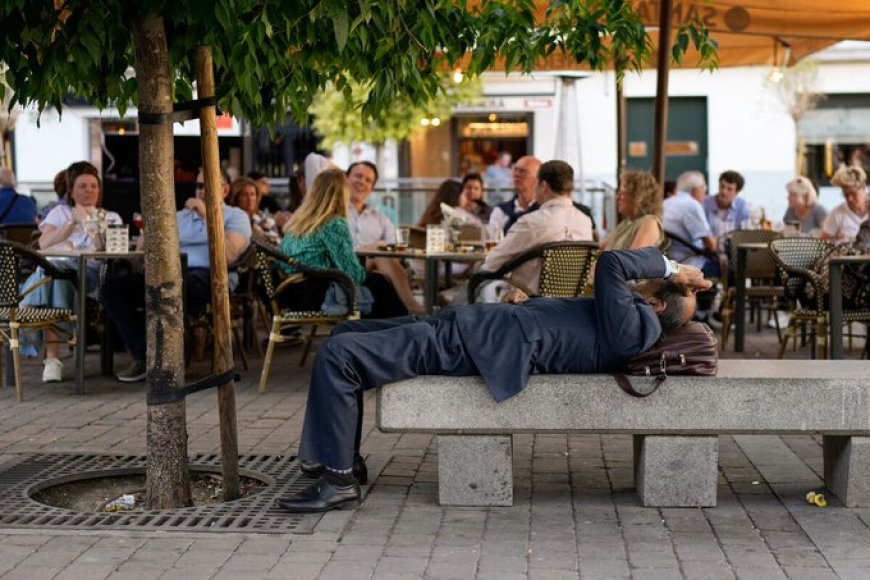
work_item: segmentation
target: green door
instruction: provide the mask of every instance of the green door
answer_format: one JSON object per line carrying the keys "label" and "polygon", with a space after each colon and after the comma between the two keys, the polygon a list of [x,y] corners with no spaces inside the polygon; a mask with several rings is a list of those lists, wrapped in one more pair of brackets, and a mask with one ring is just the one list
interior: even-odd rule
{"label": "green door", "polygon": [[[670,97],[669,102],[668,136],[666,148],[666,180],[675,180],[684,171],[695,170],[707,175],[707,105],[705,97]],[[627,164],[629,168],[644,171],[650,171],[652,167],[652,157],[654,125],[654,98],[629,98],[628,103],[627,121],[628,149]]]}

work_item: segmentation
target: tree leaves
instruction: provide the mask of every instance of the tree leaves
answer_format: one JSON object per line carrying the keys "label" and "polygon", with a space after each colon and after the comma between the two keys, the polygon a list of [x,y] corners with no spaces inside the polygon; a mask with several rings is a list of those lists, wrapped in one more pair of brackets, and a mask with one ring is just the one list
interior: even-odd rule
{"label": "tree leaves", "polygon": [[[531,73],[539,59],[560,50],[569,61],[583,62],[595,70],[618,64],[617,74],[642,67],[651,55],[652,43],[637,13],[626,0],[552,0],[541,22],[534,0],[482,0],[469,8],[465,1],[447,0],[294,0],[214,0],[206,9],[200,0],[150,0],[144,4],[113,0],[66,0],[58,9],[43,0],[18,0],[0,5],[0,35],[8,41],[0,45],[0,60],[8,66],[7,79],[19,102],[60,108],[70,92],[90,100],[99,107],[136,104],[136,84],[129,74],[133,61],[130,34],[132,22],[146,10],[163,17],[170,43],[170,59],[176,78],[177,101],[188,97],[193,82],[192,49],[203,42],[213,48],[218,94],[222,108],[257,125],[283,123],[288,113],[305,122],[314,96],[328,85],[345,91],[347,80],[367,88],[367,98],[356,106],[366,121],[394,115],[396,102],[415,108],[434,100],[441,90],[440,75],[460,64],[470,78],[494,67]],[[671,55],[678,60],[691,44],[709,67],[715,67],[716,45],[700,21],[679,29]]]}

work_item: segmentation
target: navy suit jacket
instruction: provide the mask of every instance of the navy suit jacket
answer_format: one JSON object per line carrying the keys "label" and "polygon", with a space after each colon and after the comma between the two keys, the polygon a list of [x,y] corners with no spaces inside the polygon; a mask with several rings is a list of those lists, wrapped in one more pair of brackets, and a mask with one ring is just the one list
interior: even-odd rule
{"label": "navy suit jacket", "polygon": [[615,370],[631,357],[652,347],[661,335],[661,325],[652,308],[629,288],[629,280],[664,277],[666,270],[665,261],[658,249],[647,248],[639,250],[603,252],[597,262],[595,277],[595,298],[559,299],[532,299],[520,305],[502,304],[486,304],[454,309],[450,313],[457,325],[466,350],[496,400],[500,402],[517,394],[525,387],[531,373],[594,373]]}

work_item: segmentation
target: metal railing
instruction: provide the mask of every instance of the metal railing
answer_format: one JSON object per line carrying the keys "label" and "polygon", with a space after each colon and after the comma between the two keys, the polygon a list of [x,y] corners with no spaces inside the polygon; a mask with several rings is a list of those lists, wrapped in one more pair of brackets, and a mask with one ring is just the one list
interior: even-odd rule
{"label": "metal railing", "polygon": [[[378,207],[396,224],[416,224],[437,188],[447,178],[395,178],[379,180],[369,201],[371,205]],[[587,180],[581,181],[577,180],[572,197],[575,201],[586,205],[591,208],[594,219],[599,231],[605,231],[616,223],[615,191],[612,185],[599,181]],[[289,203],[288,180],[283,178],[269,180],[272,184],[271,193],[283,208]],[[509,200],[515,195],[512,189],[485,188],[485,202],[494,205]]]}

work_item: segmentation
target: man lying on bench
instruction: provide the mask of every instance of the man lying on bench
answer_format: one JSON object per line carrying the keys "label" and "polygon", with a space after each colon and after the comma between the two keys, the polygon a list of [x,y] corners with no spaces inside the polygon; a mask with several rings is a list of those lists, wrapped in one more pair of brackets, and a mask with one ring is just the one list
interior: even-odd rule
{"label": "man lying on bench", "polygon": [[[513,304],[478,304],[444,310],[432,317],[347,322],[337,327],[332,337],[320,346],[314,363],[299,453],[300,460],[308,460],[307,472],[321,473],[316,482],[295,496],[277,500],[277,506],[289,512],[304,513],[358,507],[360,499],[359,483],[366,480],[366,467],[358,453],[362,412],[362,391],[420,375],[481,376],[498,403],[518,394],[526,385],[530,374],[598,373],[618,370],[629,358],[652,347],[664,329],[679,327],[692,318],[696,308],[695,292],[711,287],[699,269],[668,260],[655,248],[637,250],[603,252],[597,262],[595,277],[595,298],[525,300],[525,295],[515,295]],[[632,286],[632,280],[647,280]]]}

